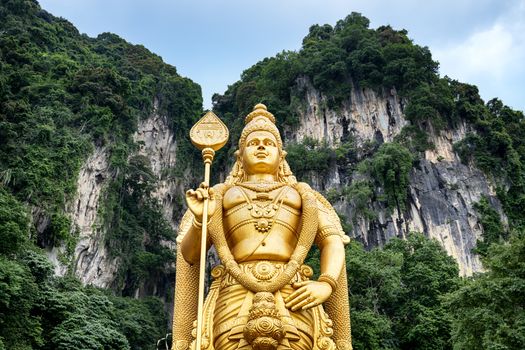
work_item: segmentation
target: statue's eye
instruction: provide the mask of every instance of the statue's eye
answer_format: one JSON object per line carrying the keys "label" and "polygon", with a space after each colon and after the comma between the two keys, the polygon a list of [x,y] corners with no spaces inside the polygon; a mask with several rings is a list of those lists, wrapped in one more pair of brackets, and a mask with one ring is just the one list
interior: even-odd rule
{"label": "statue's eye", "polygon": [[265,145],[270,146],[275,146],[275,143],[274,142],[270,140],[266,140],[265,143]]}
{"label": "statue's eye", "polygon": [[257,141],[253,140],[249,142],[249,146],[256,146],[257,145]]}

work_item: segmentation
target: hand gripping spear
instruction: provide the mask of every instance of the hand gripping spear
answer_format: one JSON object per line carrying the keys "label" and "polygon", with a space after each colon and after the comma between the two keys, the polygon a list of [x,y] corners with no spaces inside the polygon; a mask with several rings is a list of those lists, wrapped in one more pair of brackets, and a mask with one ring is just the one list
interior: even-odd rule
{"label": "hand gripping spear", "polygon": [[[202,155],[205,167],[204,180],[204,184],[205,188],[209,189],[211,163],[212,163],[216,150],[217,151],[225,145],[229,137],[229,132],[226,126],[213,112],[209,111],[194,125],[190,131],[190,137],[191,141],[196,147],[202,151]],[[205,272],[207,231],[209,198],[205,197],[203,205],[202,232],[201,237],[199,276],[198,304],[197,317],[196,350],[201,350],[203,322],[204,288]]]}

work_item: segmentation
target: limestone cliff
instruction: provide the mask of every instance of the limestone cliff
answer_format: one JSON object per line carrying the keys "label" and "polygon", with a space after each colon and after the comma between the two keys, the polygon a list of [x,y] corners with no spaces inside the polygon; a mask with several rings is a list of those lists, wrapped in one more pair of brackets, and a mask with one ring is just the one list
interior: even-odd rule
{"label": "limestone cliff", "polygon": [[352,88],[351,94],[343,104],[343,108],[337,111],[327,108],[326,98],[312,86],[308,78],[302,77],[297,80],[297,89],[304,91],[305,100],[303,106],[298,111],[300,118],[300,125],[297,129],[285,131],[285,136],[288,141],[299,141],[306,136],[325,142],[332,146],[340,143],[342,139],[350,134],[356,139],[358,146],[362,146],[364,142],[373,141],[384,142],[391,141],[407,123],[403,116],[403,102],[398,96],[395,89],[379,97],[373,90]]}
{"label": "limestone cliff", "polygon": [[[81,168],[78,178],[76,195],[70,202],[66,210],[72,222],[72,231],[76,231],[78,235],[72,256],[64,258],[66,254],[66,246],[48,248],[48,256],[55,266],[55,274],[64,275],[68,270],[76,275],[84,284],[88,284],[103,288],[109,288],[113,286],[119,267],[120,259],[111,255],[108,249],[105,237],[107,229],[103,222],[101,210],[103,203],[106,189],[115,174],[110,170],[108,149],[104,147],[95,147],[93,153],[89,155]],[[150,116],[139,121],[137,130],[133,137],[134,142],[138,145],[137,150],[133,155],[141,155],[147,158],[151,169],[157,180],[157,185],[152,195],[161,203],[162,213],[174,229],[180,216],[180,199],[179,195],[186,187],[185,183],[188,177],[184,179],[168,178],[163,174],[176,165],[176,150],[177,146],[174,133],[168,126],[167,117],[158,112],[158,102],[155,99],[153,111]],[[46,227],[46,222],[41,222],[42,230]],[[167,246],[172,246],[174,242],[165,242]]]}
{"label": "limestone cliff", "polygon": [[[96,147],[93,153],[87,158],[80,171],[77,182],[77,191],[75,197],[70,202],[66,210],[72,221],[71,230],[78,235],[72,256],[62,259],[67,254],[65,246],[54,247],[48,248],[48,255],[55,267],[55,274],[62,276],[71,269],[84,284],[92,284],[98,287],[107,288],[111,285],[118,267],[118,259],[111,257],[104,243],[104,231],[100,225],[99,214],[100,201],[105,187],[112,176],[108,164],[108,152],[106,148]],[[43,231],[45,227],[41,227],[38,231]]]}
{"label": "limestone cliff", "polygon": [[[392,237],[401,237],[409,231],[420,231],[442,243],[449,254],[457,260],[462,274],[469,275],[482,269],[479,257],[471,252],[483,232],[474,205],[485,195],[505,220],[501,205],[489,180],[479,169],[462,164],[452,145],[463,138],[469,129],[467,125],[462,123],[454,129],[437,132],[429,130],[430,140],[434,146],[434,150],[428,150],[417,160],[417,164],[410,173],[409,203],[408,209],[399,216],[396,211],[390,214],[388,210],[377,203],[369,203],[370,209],[376,214],[376,218],[370,219],[357,215],[353,204],[346,201],[343,197],[334,204],[338,211],[354,221],[353,229],[350,235],[360,240],[368,247],[380,246],[384,244]],[[299,141],[308,136],[327,143],[335,148],[345,137],[355,139],[358,152],[366,143],[375,142],[379,144],[392,141],[409,122],[405,118],[403,112],[405,101],[398,96],[395,90],[378,93],[368,89],[353,89],[339,110],[332,110],[327,107],[326,99],[322,94],[315,90],[306,78],[298,80],[298,88],[305,91],[303,105],[298,110],[300,117],[300,126],[286,131],[286,141]],[[328,177],[320,178],[314,175],[310,179],[319,190],[340,189],[348,185],[360,175],[356,173],[346,175],[334,164]]]}
{"label": "limestone cliff", "polygon": [[112,175],[108,165],[108,151],[103,148],[96,148],[93,154],[89,156],[82,168],[77,184],[77,193],[70,210],[72,217],[73,225],[78,228],[79,238],[74,251],[73,262],[73,270],[83,283],[95,285],[99,287],[108,288],[112,283],[119,264],[118,259],[110,256],[104,241],[104,230],[98,217],[100,204],[104,188],[111,179]]}
{"label": "limestone cliff", "polygon": [[162,205],[164,215],[174,229],[180,219],[177,215],[173,216],[174,210],[178,215],[179,211],[175,207],[180,206],[180,194],[185,190],[184,179],[178,179],[173,177],[167,178],[163,173],[176,166],[177,161],[176,157],[177,145],[175,136],[172,130],[169,128],[167,116],[160,114],[158,110],[158,101],[155,99],[153,113],[149,118],[139,121],[138,129],[134,136],[134,140],[139,146],[138,154],[142,155],[148,158],[152,170],[157,179],[157,186],[152,195],[159,200]]}

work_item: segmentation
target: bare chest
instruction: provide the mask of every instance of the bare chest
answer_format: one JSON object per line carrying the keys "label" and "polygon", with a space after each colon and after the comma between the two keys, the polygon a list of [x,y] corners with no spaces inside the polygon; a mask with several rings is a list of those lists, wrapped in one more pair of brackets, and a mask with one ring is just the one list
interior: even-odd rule
{"label": "bare chest", "polygon": [[265,191],[255,191],[251,189],[236,186],[229,189],[225,194],[223,200],[223,208],[225,212],[239,205],[247,203],[255,203],[261,206],[265,206],[267,204],[277,204],[275,205],[283,204],[289,207],[300,211],[301,207],[301,198],[298,192],[293,187],[285,186],[267,192]]}
{"label": "bare chest", "polygon": [[301,211],[301,197],[295,189],[286,186],[267,192],[259,192],[241,187],[234,187],[226,192],[223,200],[224,216],[224,226],[226,239],[234,256],[238,261],[261,260],[287,261],[296,245]]}

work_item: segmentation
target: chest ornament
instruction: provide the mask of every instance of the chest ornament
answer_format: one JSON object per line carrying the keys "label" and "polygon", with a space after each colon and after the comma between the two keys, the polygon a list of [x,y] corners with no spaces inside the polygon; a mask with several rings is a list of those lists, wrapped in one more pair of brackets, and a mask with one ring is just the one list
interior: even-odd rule
{"label": "chest ornament", "polygon": [[256,193],[254,200],[246,192],[242,187],[241,190],[248,204],[247,208],[249,211],[251,217],[255,219],[254,226],[258,232],[264,234],[270,231],[274,222],[273,218],[282,204],[286,190],[284,187],[273,199],[268,192]]}

